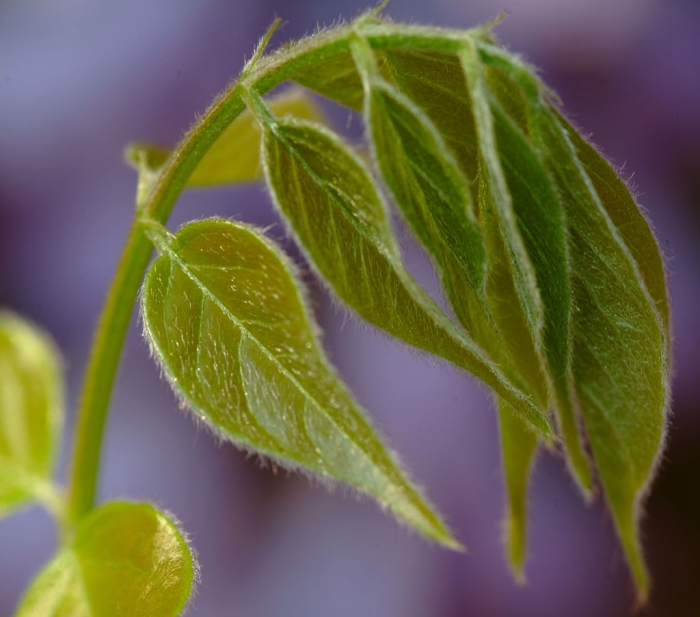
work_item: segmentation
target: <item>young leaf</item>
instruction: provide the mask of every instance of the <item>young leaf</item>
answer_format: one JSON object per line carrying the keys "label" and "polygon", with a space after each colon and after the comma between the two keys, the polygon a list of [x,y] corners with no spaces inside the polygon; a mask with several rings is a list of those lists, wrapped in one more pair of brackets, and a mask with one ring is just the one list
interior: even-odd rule
{"label": "young leaf", "polygon": [[480,227],[475,217],[467,184],[455,162],[448,152],[442,139],[428,118],[379,74],[371,49],[366,42],[358,40],[353,43],[353,54],[363,79],[366,93],[365,116],[377,164],[396,202],[415,233],[437,263],[446,292],[458,318],[474,340],[496,360],[501,343],[487,309],[485,292],[486,254]]}
{"label": "young leaf", "polygon": [[308,469],[330,479],[339,479],[368,493],[417,530],[436,541],[453,548],[459,546],[435,512],[401,470],[326,359],[318,344],[313,323],[290,266],[275,247],[250,228],[223,220],[207,220],[184,226],[173,239],[165,236],[163,230],[150,230],[161,254],[147,275],[142,296],[144,324],[148,338],[174,389],[196,413],[225,438],[262,453],[289,467]]}
{"label": "young leaf", "polygon": [[151,505],[122,502],[111,502],[91,512],[80,524],[70,544],[62,549],[37,576],[25,594],[16,612],[16,617],[175,617],[180,614],[188,600],[196,573],[196,567],[185,540],[175,524]]}
{"label": "young leaf", "polygon": [[[245,182],[262,179],[263,175],[258,156],[260,149],[260,129],[252,114],[246,111],[230,124],[204,156],[190,177],[187,186],[198,187]],[[322,122],[324,115],[308,94],[299,88],[292,88],[272,98],[270,104],[275,113],[282,117],[294,117]]]}
{"label": "young leaf", "polygon": [[543,309],[534,268],[524,242],[518,223],[501,158],[496,132],[494,116],[483,71],[473,44],[468,44],[460,55],[472,102],[472,108],[479,147],[479,155],[482,166],[480,170],[486,176],[485,185],[489,190],[508,256],[513,270],[516,289],[524,310],[529,330],[533,332],[537,341],[543,327]]}
{"label": "young leaf", "polygon": [[526,555],[527,527],[527,492],[531,468],[538,448],[538,437],[532,433],[519,416],[507,403],[499,399],[498,407],[504,476],[505,480],[507,501],[504,523],[504,541],[508,561],[515,578],[519,582],[524,582],[524,564]]}
{"label": "young leaf", "polygon": [[498,104],[493,104],[493,109],[498,143],[503,153],[502,160],[519,225],[535,270],[544,310],[543,349],[554,394],[556,414],[570,466],[584,493],[588,495],[592,487],[592,473],[583,446],[576,418],[574,396],[571,387],[570,356],[570,339],[571,283],[562,204],[550,178],[534,148],[507,117]]}
{"label": "young leaf", "polygon": [[665,432],[665,414],[668,402],[668,333],[663,319],[656,310],[657,304],[649,294],[635,262],[609,215],[576,153],[565,129],[553,114],[539,114],[537,127],[548,156],[548,161],[567,209],[570,251],[574,276],[573,371],[585,425],[597,465],[641,600],[645,599],[649,585],[638,536],[640,504],[654,470]]}
{"label": "young leaf", "polygon": [[[404,270],[392,234],[384,206],[363,164],[332,133],[317,125],[295,120],[276,120],[260,101],[252,100],[258,118],[264,124],[263,161],[266,177],[275,203],[289,222],[310,260],[339,297],[367,321],[409,344],[444,358],[474,374],[507,400],[538,430],[547,435],[552,433],[546,418],[529,398],[513,387],[501,372],[473,342],[464,335]],[[317,227],[322,221],[323,231]]]}
{"label": "young leaf", "polygon": [[363,106],[363,85],[354,63],[352,56],[348,51],[330,57],[313,65],[307,69],[294,75],[295,82],[321,95],[356,111],[361,111]]}
{"label": "young leaf", "polygon": [[0,315],[0,518],[13,509],[35,499],[43,500],[51,507],[55,507],[56,495],[51,481],[63,420],[63,384],[59,353],[47,335],[14,314],[4,311]]}
{"label": "young leaf", "polygon": [[[187,181],[187,187],[205,187],[254,181],[262,178],[262,170],[258,159],[259,152],[260,130],[256,121],[250,112],[244,112],[230,124],[203,157]],[[323,114],[309,95],[299,88],[292,88],[271,98],[269,104],[276,114],[282,117],[288,116],[323,122]],[[147,178],[152,178],[170,155],[170,151],[158,146],[142,143],[135,143],[126,148],[126,160]]]}

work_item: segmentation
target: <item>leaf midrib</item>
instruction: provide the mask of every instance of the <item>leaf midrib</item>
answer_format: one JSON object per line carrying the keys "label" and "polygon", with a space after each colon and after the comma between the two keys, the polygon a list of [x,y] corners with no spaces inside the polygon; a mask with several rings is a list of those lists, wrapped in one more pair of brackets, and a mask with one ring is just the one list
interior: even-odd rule
{"label": "leaf midrib", "polygon": [[[283,143],[296,162],[302,167],[320,189],[337,207],[344,217],[363,238],[378,249],[388,260],[394,270],[397,270],[394,261],[397,257],[396,249],[390,237],[381,238],[382,246],[377,246],[377,238],[372,237],[367,231],[357,224],[353,218],[348,215],[347,208],[334,190],[328,190],[328,185],[308,164],[304,158],[290,142],[278,129],[280,123],[276,122],[272,125],[267,125],[266,129],[272,132],[277,140]],[[367,177],[372,177],[360,161],[348,153],[344,153],[358,166]],[[295,121],[293,124],[289,122],[289,126],[318,129],[310,123]],[[386,215],[386,211],[378,195],[376,200],[382,213]],[[337,146],[336,141],[324,132],[320,132]],[[371,179],[369,184],[373,186]]]}
{"label": "leaf midrib", "polygon": [[[173,260],[208,299],[224,312],[239,329],[243,335],[256,344],[272,363],[278,367],[281,373],[294,384],[307,400],[313,404],[333,425],[340,432],[352,443],[358,447],[384,477],[393,482],[381,469],[371,455],[365,450],[361,444],[345,431],[343,427],[336,422],[332,415],[323,411],[324,407],[286,368],[266,346],[246,328],[243,324],[216,296],[213,291],[190,270],[188,266],[172,248],[168,247],[166,251],[169,258]],[[322,350],[316,345],[317,354],[322,355]]]}

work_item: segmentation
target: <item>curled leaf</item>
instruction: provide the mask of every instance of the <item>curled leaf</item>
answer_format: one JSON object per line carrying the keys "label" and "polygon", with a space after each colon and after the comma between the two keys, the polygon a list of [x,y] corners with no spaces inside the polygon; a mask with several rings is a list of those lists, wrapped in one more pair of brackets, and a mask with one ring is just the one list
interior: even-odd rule
{"label": "curled leaf", "polygon": [[408,479],[326,359],[320,347],[299,286],[290,267],[278,250],[250,228],[224,220],[208,220],[186,225],[171,239],[163,231],[150,230],[161,254],[147,275],[142,296],[144,325],[149,340],[172,385],[188,405],[223,437],[262,453],[291,468],[310,470],[326,478],[341,480],[373,496],[411,526],[436,541],[454,548],[459,546],[433,509]]}
{"label": "curled leaf", "polygon": [[111,502],[91,512],[80,524],[70,544],[62,549],[37,576],[25,594],[16,612],[16,617],[177,617],[187,603],[196,575],[196,567],[185,540],[175,524],[152,506],[144,503]]}
{"label": "curled leaf", "polygon": [[56,493],[51,481],[63,422],[63,385],[60,355],[50,338],[34,326],[14,314],[4,311],[0,315],[0,518],[13,509],[36,499],[42,500],[54,510],[58,505]]}

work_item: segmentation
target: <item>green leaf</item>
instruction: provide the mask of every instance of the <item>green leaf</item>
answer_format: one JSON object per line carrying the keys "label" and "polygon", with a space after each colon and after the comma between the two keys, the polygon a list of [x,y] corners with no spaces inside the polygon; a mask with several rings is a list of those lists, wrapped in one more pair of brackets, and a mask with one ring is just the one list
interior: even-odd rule
{"label": "green leaf", "polygon": [[363,106],[363,87],[361,78],[357,71],[351,53],[345,51],[315,63],[307,69],[299,72],[293,78],[295,82],[329,99],[337,102],[353,110],[361,111]]}
{"label": "green leaf", "polygon": [[37,328],[14,314],[2,310],[0,314],[0,518],[13,509],[35,499],[43,500],[51,509],[56,509],[58,497],[52,483],[52,478],[63,421],[63,385],[60,355],[51,339]]}
{"label": "green leaf", "polygon": [[[506,374],[530,393],[544,411],[548,409],[548,393],[542,358],[538,355],[533,338],[534,333],[529,332],[522,307],[515,288],[512,271],[494,210],[492,196],[483,174],[479,174],[479,148],[471,103],[471,98],[462,66],[456,54],[448,53],[406,50],[393,50],[386,53],[395,82],[401,90],[429,119],[444,142],[447,151],[453,155],[471,192],[472,205],[478,212],[487,253],[486,292],[488,310],[498,335],[481,335],[471,327],[464,311],[456,307],[465,294],[457,292],[448,295],[462,324],[499,365]],[[452,285],[457,289],[465,284],[456,278]]]}
{"label": "green leaf", "polygon": [[559,119],[576,150],[577,155],[583,166],[602,204],[635,261],[638,269],[662,319],[666,332],[669,328],[669,310],[663,262],[658,244],[651,230],[650,225],[640,210],[627,187],[608,162],[560,115]]}
{"label": "green leaf", "polygon": [[208,220],[187,225],[173,238],[166,238],[161,231],[151,231],[161,253],[146,277],[142,299],[146,334],[174,389],[199,416],[226,438],[271,457],[285,466],[311,470],[326,478],[341,480],[370,494],[421,533],[451,548],[459,547],[441,520],[403,473],[391,452],[387,450],[363,413],[328,362],[317,341],[316,330],[291,268],[280,252],[256,232],[244,226],[223,220]]}
{"label": "green leaf", "polygon": [[[262,171],[259,160],[260,130],[251,113],[245,111],[229,125],[203,157],[187,181],[187,187],[204,187],[248,182],[262,179]],[[139,171],[146,185],[138,191],[144,198],[148,188],[171,153],[167,148],[145,143],[135,143],[128,146],[125,154],[127,161]],[[289,116],[318,121],[323,121],[323,114],[309,95],[299,88],[292,88],[270,99],[269,104],[276,114],[282,117]]]}
{"label": "green leaf", "polygon": [[474,114],[484,165],[484,170],[507,253],[511,258],[516,288],[538,351],[544,356],[555,399],[555,408],[570,467],[585,494],[589,495],[592,484],[592,474],[577,425],[573,393],[571,388],[570,341],[571,284],[563,208],[553,183],[535,148],[488,90],[478,51],[473,45],[461,55],[474,106]]}
{"label": "green leaf", "polygon": [[524,566],[526,555],[527,531],[527,493],[529,480],[538,445],[538,439],[512,408],[499,398],[498,407],[503,465],[507,502],[504,523],[504,540],[507,558],[514,576],[518,582],[525,583]]}
{"label": "green leaf", "polygon": [[646,287],[637,265],[576,153],[567,131],[552,113],[538,115],[540,138],[547,150],[549,164],[566,207],[572,268],[574,274],[573,371],[585,425],[597,465],[641,600],[647,598],[649,583],[638,535],[641,502],[656,466],[665,433],[665,418],[669,394],[668,353],[668,333],[666,325]]}
{"label": "green leaf", "polygon": [[500,358],[503,368],[514,381],[523,384],[525,391],[530,392],[540,409],[547,410],[549,406],[549,394],[543,359],[537,349],[533,333],[529,330],[523,308],[518,298],[512,269],[501,231],[499,227],[492,194],[488,186],[487,175],[484,173],[479,175],[477,184],[480,208],[480,220],[483,229],[488,258],[486,289],[490,312],[497,326],[502,344]]}
{"label": "green leaf", "polygon": [[91,512],[80,524],[70,544],[62,549],[39,574],[28,589],[17,610],[16,617],[177,617],[187,603],[196,574],[196,567],[185,540],[175,524],[151,505],[122,502],[111,502]]}
{"label": "green leaf", "polygon": [[365,42],[356,41],[353,46],[353,53],[365,83],[365,116],[378,166],[396,202],[415,233],[437,263],[446,292],[458,318],[474,340],[488,352],[494,360],[498,360],[501,343],[487,308],[485,287],[486,269],[486,254],[480,227],[475,217],[467,183],[439,134],[428,118],[379,74],[371,50]]}
{"label": "green leaf", "polygon": [[[424,51],[392,50],[386,54],[397,85],[404,94],[428,116],[444,140],[450,151],[454,156],[469,186],[473,186],[478,174],[478,143],[472,111],[471,99],[460,60],[456,54]],[[472,191],[472,197],[476,205],[476,192]]]}
{"label": "green leaf", "polygon": [[[260,129],[252,114],[246,111],[233,121],[207,152],[190,177],[187,186],[198,187],[245,182],[262,179],[262,169],[259,161],[260,143]],[[282,117],[295,117],[322,122],[324,118],[322,113],[309,95],[299,88],[293,88],[270,99],[270,105],[276,114]]]}
{"label": "green leaf", "polygon": [[340,298],[366,320],[408,344],[442,357],[474,374],[507,400],[538,430],[547,435],[552,433],[547,420],[527,396],[516,390],[478,346],[466,337],[403,269],[384,206],[365,167],[336,136],[317,125],[296,120],[278,120],[271,116],[260,101],[253,100],[259,120],[264,123],[263,159],[266,176],[275,203],[291,225],[300,244],[316,268]]}

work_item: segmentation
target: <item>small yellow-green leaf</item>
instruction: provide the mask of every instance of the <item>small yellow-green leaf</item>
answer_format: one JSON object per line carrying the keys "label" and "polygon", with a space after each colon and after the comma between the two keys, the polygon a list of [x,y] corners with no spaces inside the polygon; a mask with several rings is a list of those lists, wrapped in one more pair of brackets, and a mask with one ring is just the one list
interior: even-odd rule
{"label": "small yellow-green leaf", "polygon": [[504,541],[507,559],[514,576],[518,582],[525,582],[524,565],[526,556],[527,534],[527,493],[531,469],[538,448],[538,438],[507,403],[499,399],[498,408],[504,477],[506,489],[506,513],[504,519]]}
{"label": "small yellow-green leaf", "polygon": [[[252,114],[246,111],[230,124],[204,156],[188,180],[187,187],[198,187],[245,182],[262,179],[263,175],[259,160],[260,144],[260,129]],[[294,117],[322,122],[324,116],[309,94],[298,88],[293,88],[270,99],[270,106],[279,117]]]}
{"label": "small yellow-green leaf", "polygon": [[151,505],[122,502],[111,502],[93,511],[80,524],[70,544],[62,549],[37,576],[27,591],[18,608],[16,617],[175,617],[180,615],[190,595],[196,571],[196,566],[183,536],[174,523]]}
{"label": "small yellow-green leaf", "polygon": [[367,170],[337,137],[320,126],[296,120],[276,120],[263,108],[257,112],[264,123],[263,160],[267,179],[275,202],[290,224],[310,260],[339,297],[367,321],[409,344],[444,358],[474,374],[507,400],[538,430],[545,434],[552,433],[547,420],[528,397],[514,387],[498,368],[472,340],[466,337],[403,269],[383,204]]}
{"label": "small yellow-green leaf", "polygon": [[63,420],[63,385],[59,353],[50,338],[34,326],[14,314],[4,311],[0,315],[0,518],[13,509],[35,499],[43,500],[53,507],[56,495],[51,482]]}
{"label": "small yellow-green leaf", "polygon": [[[223,132],[203,157],[187,181],[187,187],[204,187],[249,182],[262,179],[262,171],[259,160],[260,130],[252,115],[246,111],[237,117]],[[168,149],[155,145],[143,143],[135,143],[126,148],[126,160],[139,171],[146,184],[145,188],[140,188],[139,194],[145,196],[146,190],[171,153]],[[292,88],[272,98],[269,103],[276,114],[282,117],[289,116],[318,121],[323,121],[323,114],[310,95],[299,88]]]}
{"label": "small yellow-green leaf", "polygon": [[224,220],[207,220],[186,225],[172,240],[159,231],[151,232],[161,252],[147,276],[142,298],[146,334],[174,389],[195,412],[225,438],[262,453],[291,468],[309,469],[328,479],[339,479],[373,496],[397,516],[433,540],[454,548],[459,546],[430,505],[408,479],[326,359],[316,339],[316,331],[293,271],[279,251],[252,229]]}

